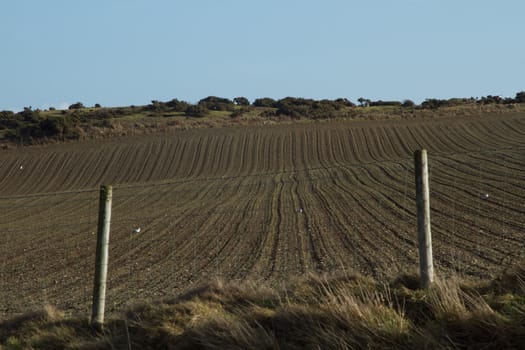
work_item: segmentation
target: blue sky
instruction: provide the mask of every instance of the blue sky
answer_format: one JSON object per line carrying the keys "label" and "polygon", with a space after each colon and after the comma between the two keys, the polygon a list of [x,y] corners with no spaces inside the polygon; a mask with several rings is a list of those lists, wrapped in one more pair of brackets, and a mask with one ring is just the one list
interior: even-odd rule
{"label": "blue sky", "polygon": [[362,0],[148,0],[15,0],[0,3],[0,109],[64,107],[79,100],[88,106],[99,102],[102,106],[142,105],[155,99],[164,101],[177,98],[193,102],[210,95],[232,98],[237,96],[282,98],[288,96],[327,98],[345,97],[355,101],[360,97],[375,99],[392,100],[461,97],[493,95],[514,96],[516,92],[525,90],[525,0],[488,1],[484,0]]}

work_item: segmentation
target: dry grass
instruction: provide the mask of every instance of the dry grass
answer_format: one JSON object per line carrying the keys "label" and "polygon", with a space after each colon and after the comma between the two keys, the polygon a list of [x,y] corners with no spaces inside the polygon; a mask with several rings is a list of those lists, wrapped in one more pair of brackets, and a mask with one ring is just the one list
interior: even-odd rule
{"label": "dry grass", "polygon": [[91,329],[87,319],[69,319],[51,307],[0,323],[0,349],[159,349],[436,349],[523,349],[525,342],[525,292],[523,281],[523,269],[507,274],[492,282],[477,285],[465,284],[456,279],[436,282],[429,290],[419,290],[416,276],[402,276],[389,283],[381,283],[358,275],[330,276],[311,275],[279,288],[271,288],[259,283],[247,282],[226,284],[218,280],[174,298],[132,307],[125,315],[108,321],[103,333],[98,333]]}

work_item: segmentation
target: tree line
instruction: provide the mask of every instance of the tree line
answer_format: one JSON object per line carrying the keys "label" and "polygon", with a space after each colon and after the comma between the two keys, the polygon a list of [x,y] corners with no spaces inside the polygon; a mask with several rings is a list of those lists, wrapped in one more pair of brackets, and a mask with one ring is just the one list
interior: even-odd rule
{"label": "tree line", "polygon": [[245,97],[237,97],[233,99],[211,96],[202,99],[195,104],[176,99],[166,102],[154,101],[148,106],[149,110],[160,114],[171,111],[181,112],[190,117],[204,117],[211,111],[227,111],[232,112],[232,117],[236,117],[255,108],[262,108],[273,109],[273,113],[267,113],[267,115],[287,116],[293,118],[330,118],[337,114],[336,112],[349,107],[393,107],[427,109],[436,109],[442,107],[448,107],[478,104],[508,104],[525,103],[525,91],[517,93],[514,98],[488,95],[480,98],[427,99],[418,105],[411,100],[395,101],[372,100],[361,97],[357,100],[358,105],[345,98],[340,98],[333,100],[325,99],[319,100],[295,97],[286,97],[278,100],[268,97],[258,98],[251,102]]}
{"label": "tree line", "polygon": [[209,96],[200,100],[196,104],[174,98],[166,102],[154,100],[148,105],[110,108],[104,108],[99,103],[90,108],[79,102],[70,105],[68,110],[57,111],[51,107],[45,114],[41,110],[28,107],[17,113],[5,110],[0,112],[0,131],[4,130],[4,138],[15,140],[29,140],[43,138],[76,139],[80,137],[80,130],[79,125],[88,123],[95,126],[106,127],[110,125],[109,121],[114,118],[139,114],[152,117],[167,117],[179,115],[191,118],[200,118],[208,116],[214,111],[224,112],[232,118],[237,118],[257,110],[260,117],[286,117],[294,119],[306,118],[311,119],[327,119],[342,116],[347,116],[350,111],[360,108],[387,107],[394,107],[402,109],[425,109],[434,110],[445,107],[464,106],[464,105],[511,104],[525,103],[525,91],[517,92],[514,98],[488,95],[480,98],[427,99],[418,105],[411,100],[395,101],[372,100],[361,97],[357,100],[357,104],[345,98],[316,100],[307,98],[287,97],[280,99],[275,99],[268,97],[258,98],[251,102],[245,97],[236,97],[232,99],[214,96]]}

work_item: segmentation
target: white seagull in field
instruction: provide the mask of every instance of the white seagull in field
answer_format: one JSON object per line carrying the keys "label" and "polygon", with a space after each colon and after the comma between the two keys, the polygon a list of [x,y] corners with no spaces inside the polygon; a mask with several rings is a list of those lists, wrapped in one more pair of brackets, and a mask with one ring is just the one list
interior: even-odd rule
{"label": "white seagull in field", "polygon": [[132,230],[132,233],[136,234],[141,232],[141,228],[139,227],[135,228]]}

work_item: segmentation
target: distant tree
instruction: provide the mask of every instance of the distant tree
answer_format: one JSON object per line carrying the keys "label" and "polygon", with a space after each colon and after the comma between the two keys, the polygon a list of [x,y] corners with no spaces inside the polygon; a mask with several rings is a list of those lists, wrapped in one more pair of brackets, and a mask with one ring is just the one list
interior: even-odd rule
{"label": "distant tree", "polygon": [[39,110],[32,110],[32,109],[31,105],[30,107],[24,107],[23,111],[19,112],[18,115],[20,115],[24,121],[34,123],[34,122],[38,122],[40,119],[40,115]]}
{"label": "distant tree", "polygon": [[265,98],[261,98],[255,99],[252,105],[256,107],[270,107],[275,108],[277,103],[274,99],[267,97],[263,97]]}
{"label": "distant tree", "polygon": [[190,105],[189,103],[185,101],[181,101],[175,98],[170,101],[166,103],[166,107],[167,106],[173,109],[174,111],[179,112],[183,112],[187,110],[187,109]]}
{"label": "distant tree", "polygon": [[438,99],[426,99],[421,105],[421,107],[428,109],[435,109],[446,106],[447,105],[447,101],[446,100]]}
{"label": "distant tree", "polygon": [[250,101],[245,97],[237,97],[233,99],[233,100],[236,105],[243,106],[248,106],[250,105]]}
{"label": "distant tree", "polygon": [[10,119],[14,117],[15,113],[13,111],[7,110],[2,110],[4,111],[0,111],[0,119]]}
{"label": "distant tree", "polygon": [[415,104],[412,100],[408,99],[407,99],[403,101],[402,106],[405,107],[414,107],[415,105]]}
{"label": "distant tree", "polygon": [[344,99],[332,100],[324,99],[319,101],[315,101],[309,106],[309,110],[306,116],[311,118],[318,119],[327,119],[337,117],[339,113],[337,112],[345,108],[353,105],[354,104],[349,105],[348,100]]}
{"label": "distant tree", "polygon": [[499,104],[504,102],[504,99],[500,96],[486,95],[488,96],[481,97],[481,100],[480,98],[479,103],[486,104]]}
{"label": "distant tree", "polygon": [[334,102],[340,106],[349,107],[354,107],[355,105],[355,104],[346,98],[339,98],[334,101]]}
{"label": "distant tree", "polygon": [[152,100],[150,105],[147,106],[147,109],[154,112],[154,113],[159,114],[165,111],[166,111],[167,107],[165,103],[160,101],[154,100]]}
{"label": "distant tree", "polygon": [[335,100],[324,99],[322,100],[318,100],[294,97],[286,97],[275,102],[274,106],[277,108],[277,115],[286,116],[295,119],[305,118],[320,119],[334,118],[342,115],[341,111],[346,108],[356,106],[348,100],[342,98]]}
{"label": "distant tree", "polygon": [[72,110],[75,109],[80,109],[85,108],[83,104],[80,102],[76,102],[78,103],[75,103],[69,106],[68,109]]}
{"label": "distant tree", "polygon": [[209,112],[210,111],[201,105],[191,105],[186,109],[185,114],[186,116],[191,117],[205,117]]}
{"label": "distant tree", "polygon": [[226,98],[224,98],[213,96],[209,96],[203,99],[201,99],[198,103],[198,105],[203,107],[209,110],[222,111],[233,111],[234,109],[234,103],[233,101]]}
{"label": "distant tree", "polygon": [[371,101],[368,99],[366,99],[362,97],[358,98],[358,101],[361,107],[367,107],[369,106]]}
{"label": "distant tree", "polygon": [[4,111],[0,111],[0,130],[9,129],[14,128],[12,129],[16,129],[20,125],[20,121],[18,119],[16,114],[12,111],[6,110],[2,110]]}
{"label": "distant tree", "polygon": [[98,103],[97,102],[94,106],[94,108],[101,108],[101,105]]}
{"label": "distant tree", "polygon": [[278,109],[278,114],[287,116],[296,119],[303,117],[309,117],[310,112],[315,103],[314,99],[309,99],[293,97],[287,97],[277,101],[276,106]]}
{"label": "distant tree", "polygon": [[49,107],[49,111],[54,111],[57,109],[54,107]]}
{"label": "distant tree", "polygon": [[522,91],[517,93],[515,99],[516,103],[525,103],[525,91]]}

